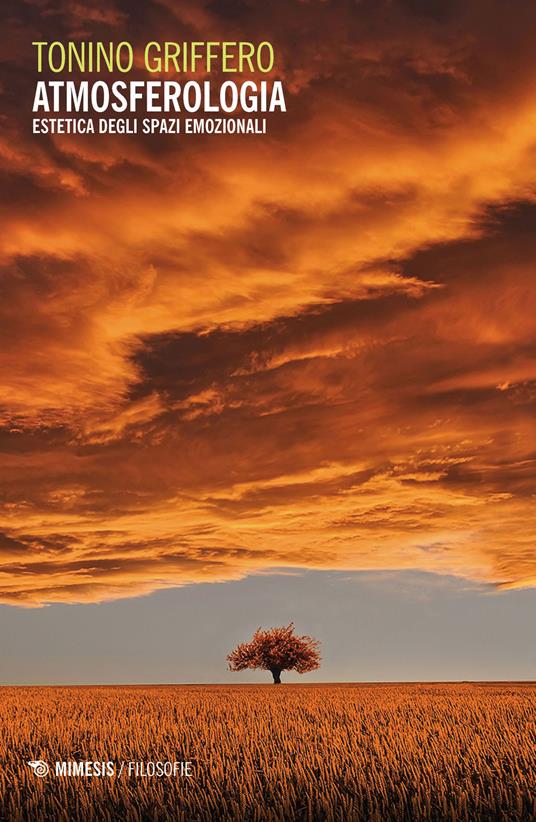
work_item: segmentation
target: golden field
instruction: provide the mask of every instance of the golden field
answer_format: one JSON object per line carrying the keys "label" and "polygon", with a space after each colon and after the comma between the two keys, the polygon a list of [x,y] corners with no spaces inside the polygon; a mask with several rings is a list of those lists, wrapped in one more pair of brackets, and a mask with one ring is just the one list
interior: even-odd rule
{"label": "golden field", "polygon": [[[536,685],[512,683],[470,684],[381,684],[221,686],[15,687],[1,688],[0,781],[1,819],[56,820],[299,820],[476,820],[527,820],[535,818]],[[43,759],[53,767],[55,760],[131,761],[193,760],[192,777],[88,777],[36,776],[26,762]]]}

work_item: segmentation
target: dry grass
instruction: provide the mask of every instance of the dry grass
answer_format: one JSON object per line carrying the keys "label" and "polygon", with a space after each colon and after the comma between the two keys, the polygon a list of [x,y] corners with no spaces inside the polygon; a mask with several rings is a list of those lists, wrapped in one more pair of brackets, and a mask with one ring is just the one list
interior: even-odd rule
{"label": "dry grass", "polygon": [[[209,686],[48,688],[1,688],[0,786],[2,819],[61,820],[205,820],[214,819],[253,820],[419,820],[528,820],[536,817],[535,780],[535,727],[536,687],[518,684],[366,685]],[[194,775],[190,780],[163,778],[37,778],[25,763],[28,759],[155,760],[194,760]]]}

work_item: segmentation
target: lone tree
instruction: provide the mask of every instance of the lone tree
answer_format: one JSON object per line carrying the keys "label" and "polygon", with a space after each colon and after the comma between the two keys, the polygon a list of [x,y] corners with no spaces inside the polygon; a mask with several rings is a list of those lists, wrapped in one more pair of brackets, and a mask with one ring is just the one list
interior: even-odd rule
{"label": "lone tree", "polygon": [[285,670],[294,670],[301,674],[320,668],[321,657],[318,648],[320,643],[308,635],[298,636],[294,634],[294,622],[286,626],[264,630],[258,627],[251,641],[241,644],[227,656],[230,671],[239,671],[247,669],[258,669],[269,670],[272,674],[274,684],[281,684],[280,674]]}

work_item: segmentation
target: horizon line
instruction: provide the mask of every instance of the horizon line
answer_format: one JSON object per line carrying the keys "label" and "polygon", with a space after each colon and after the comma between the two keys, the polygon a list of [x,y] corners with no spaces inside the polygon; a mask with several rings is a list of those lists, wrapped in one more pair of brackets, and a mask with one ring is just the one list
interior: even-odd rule
{"label": "horizon line", "polygon": [[[220,682],[154,682],[150,683],[136,682],[83,683],[33,683],[29,684],[19,683],[0,683],[0,688],[34,688],[53,687],[90,688],[153,687],[265,687],[272,688],[274,683],[266,682],[238,682],[234,683]],[[329,685],[425,685],[458,684],[493,685],[508,684],[531,685],[536,686],[536,679],[509,679],[479,680],[453,679],[451,680],[344,680],[301,682],[282,682],[282,685],[304,687],[319,687]]]}

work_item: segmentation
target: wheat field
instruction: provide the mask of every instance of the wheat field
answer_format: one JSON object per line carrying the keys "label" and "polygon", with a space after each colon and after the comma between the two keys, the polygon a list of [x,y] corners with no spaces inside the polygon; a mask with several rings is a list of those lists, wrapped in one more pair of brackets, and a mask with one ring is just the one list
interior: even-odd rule
{"label": "wheat field", "polygon": [[[0,785],[1,820],[58,820],[375,820],[382,822],[409,820],[528,820],[536,818],[535,727],[536,687],[527,683],[469,684],[221,686],[11,687],[1,688]],[[52,771],[55,760],[133,761],[191,760],[191,777],[144,777],[123,775],[82,777],[56,776]],[[30,760],[44,760],[51,765],[51,773],[40,780],[26,763]]]}

